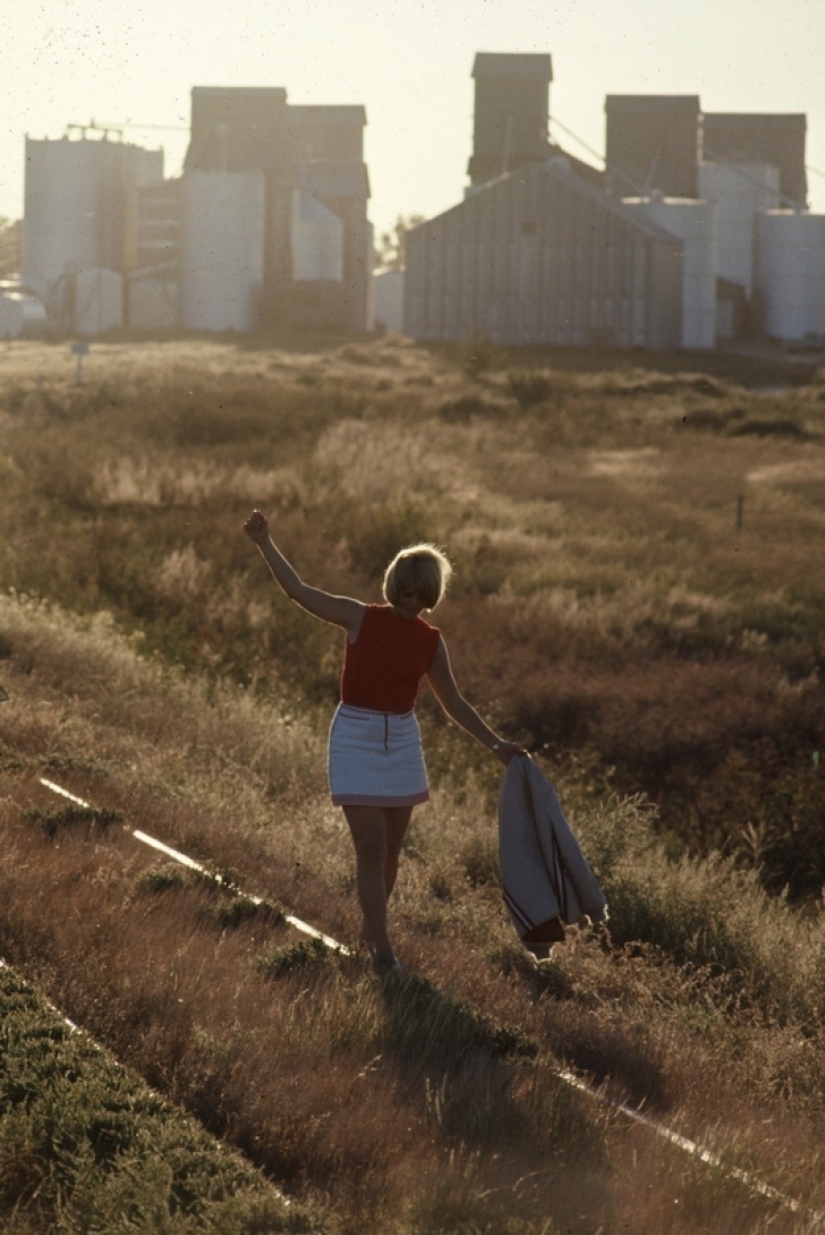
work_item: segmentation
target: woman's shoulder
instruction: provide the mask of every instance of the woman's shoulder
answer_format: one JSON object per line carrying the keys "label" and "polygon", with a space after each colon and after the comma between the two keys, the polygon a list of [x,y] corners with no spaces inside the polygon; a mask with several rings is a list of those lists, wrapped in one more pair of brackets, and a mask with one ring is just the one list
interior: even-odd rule
{"label": "woman's shoulder", "polygon": [[419,632],[419,637],[424,645],[434,654],[437,647],[442,637],[440,629],[420,616],[415,619]]}
{"label": "woman's shoulder", "polygon": [[419,614],[412,621],[398,615],[390,604],[368,602],[364,607],[364,621],[372,623],[384,623],[390,628],[415,632],[420,636],[425,636],[437,641],[441,634],[440,629]]}

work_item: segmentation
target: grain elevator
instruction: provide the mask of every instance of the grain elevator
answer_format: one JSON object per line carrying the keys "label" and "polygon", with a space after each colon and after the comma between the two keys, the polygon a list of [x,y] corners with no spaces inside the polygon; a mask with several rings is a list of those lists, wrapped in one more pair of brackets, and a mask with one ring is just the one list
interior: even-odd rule
{"label": "grain elevator", "polygon": [[605,166],[603,171],[569,155],[549,137],[549,89],[553,75],[550,55],[478,53],[473,66],[475,112],[465,200],[408,232],[404,296],[404,330],[418,338],[460,340],[482,335],[508,345],[605,345],[706,350],[723,340],[750,333],[785,342],[825,341],[825,218],[806,211],[805,115],[704,113],[698,95],[607,95],[605,102]]}
{"label": "grain elevator", "polygon": [[364,109],[360,106],[290,105],[283,87],[196,87],[192,89],[190,140],[181,177],[164,179],[162,152],[145,150],[92,129],[55,141],[27,141],[22,279],[45,305],[51,330],[91,334],[122,328],[152,331],[175,329],[248,332],[296,325],[359,333],[371,329],[372,230],[368,219],[369,177],[363,158]]}

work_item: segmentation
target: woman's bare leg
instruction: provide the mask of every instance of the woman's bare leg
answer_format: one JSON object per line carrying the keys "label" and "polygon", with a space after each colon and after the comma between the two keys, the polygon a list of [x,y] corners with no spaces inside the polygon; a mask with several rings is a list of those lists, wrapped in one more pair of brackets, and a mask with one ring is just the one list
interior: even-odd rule
{"label": "woman's bare leg", "polygon": [[364,920],[362,938],[384,956],[393,956],[387,929],[387,904],[386,871],[388,856],[387,832],[383,808],[346,805],[343,809],[353,840],[356,857],[356,886]]}
{"label": "woman's bare leg", "polygon": [[384,808],[385,828],[387,843],[387,854],[385,866],[385,887],[388,901],[395,885],[402,846],[410,822],[413,806],[398,807]]}
{"label": "woman's bare leg", "polygon": [[[377,812],[381,816],[384,834],[385,853],[383,865],[383,912],[384,934],[387,935],[387,902],[395,885],[403,842],[412,814],[412,806],[384,808],[346,807],[344,811],[352,834],[356,850],[357,876],[361,865],[359,858],[359,842],[356,838],[356,828],[360,838],[365,828],[359,812]],[[364,915],[360,935],[360,942],[374,947],[380,952],[384,951],[369,923],[361,892],[361,886],[358,882],[359,897]],[[366,833],[371,836],[372,822],[366,824]],[[366,861],[367,868],[371,859],[368,855]]]}

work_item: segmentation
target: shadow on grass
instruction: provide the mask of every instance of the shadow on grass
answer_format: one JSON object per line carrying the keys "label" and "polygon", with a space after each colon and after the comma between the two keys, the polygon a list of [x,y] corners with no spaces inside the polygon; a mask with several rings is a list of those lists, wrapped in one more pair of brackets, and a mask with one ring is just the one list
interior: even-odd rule
{"label": "shadow on grass", "polygon": [[499,959],[506,972],[518,974],[534,1003],[540,1002],[546,1010],[545,1023],[552,1049],[562,1062],[597,1087],[608,1082],[615,1087],[628,1105],[662,1113],[672,1106],[673,1097],[664,1070],[652,1055],[650,1043],[643,1039],[633,1040],[623,1026],[601,1021],[595,1024],[574,1014],[570,1019],[560,1010],[575,1003],[578,990],[576,980],[562,968],[549,961],[537,965],[528,953],[508,952]]}
{"label": "shadow on grass", "polygon": [[464,1001],[457,1001],[417,975],[401,974],[388,974],[381,983],[386,1016],[385,1030],[387,1050],[401,1062],[413,1062],[419,1067],[430,1059],[443,1063],[450,1055],[461,1061],[472,1051],[486,1052],[492,1057],[534,1058],[538,1052],[538,1045],[524,1034],[495,1022]]}
{"label": "shadow on grass", "polygon": [[91,808],[70,804],[53,807],[34,807],[23,811],[23,817],[32,822],[40,825],[46,837],[51,840],[65,830],[81,830],[87,839],[94,835],[106,832],[112,825],[122,822],[122,814],[115,810]]}

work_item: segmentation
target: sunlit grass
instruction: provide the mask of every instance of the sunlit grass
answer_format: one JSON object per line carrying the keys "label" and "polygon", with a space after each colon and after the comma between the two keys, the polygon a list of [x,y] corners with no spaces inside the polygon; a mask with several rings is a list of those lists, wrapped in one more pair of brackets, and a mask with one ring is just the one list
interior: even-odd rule
{"label": "sunlit grass", "polygon": [[[67,350],[24,344],[0,355],[0,502],[6,534],[0,547],[0,682],[11,697],[1,705],[2,949],[147,1077],[235,1143],[300,1198],[336,1210],[342,1230],[410,1233],[647,1230],[805,1230],[804,1223],[704,1167],[692,1166],[558,1080],[560,1061],[699,1140],[709,1136],[718,1155],[821,1209],[823,926],[816,896],[822,883],[822,601],[822,381],[765,398],[734,365],[706,374],[646,369],[621,358],[499,358],[468,377],[460,356],[391,340],[300,352],[199,343],[94,346],[79,388]],[[266,506],[279,541],[312,581],[377,600],[381,568],[400,543],[427,537],[446,546],[457,568],[456,586],[439,614],[461,685],[495,723],[531,744],[552,774],[612,904],[609,930],[576,933],[538,970],[517,942],[496,886],[495,765],[444,721],[425,692],[421,708],[434,800],[415,814],[395,901],[395,939],[411,975],[395,992],[380,988],[364,962],[336,960],[300,943],[278,922],[141,858],[123,825],[151,832],[350,944],[358,928],[349,837],[326,795],[323,742],[341,665],[339,633],[313,623],[281,599],[239,527],[251,504]],[[62,780],[111,817],[74,820],[50,801],[37,776]],[[62,912],[43,916],[44,895]]]}
{"label": "sunlit grass", "polygon": [[[322,746],[311,725],[234,687],[217,692],[148,664],[106,622],[79,624],[59,613],[5,599],[1,613],[11,652],[2,664],[11,697],[0,714],[0,756],[13,793],[0,804],[4,853],[1,934],[3,951],[123,1058],[310,1204],[324,1198],[354,1232],[367,1212],[386,1230],[436,1232],[460,1213],[495,1230],[526,1232],[619,1214],[630,1201],[613,1163],[628,1150],[623,1122],[558,1080],[559,1059],[697,1139],[710,1136],[715,1153],[815,1205],[819,1197],[823,1064],[818,1030],[825,1001],[822,924],[766,897],[756,879],[723,862],[668,861],[655,837],[649,805],[610,795],[585,763],[559,787],[611,901],[611,932],[573,933],[545,970],[531,966],[507,922],[497,885],[494,820],[470,768],[455,780],[445,772],[433,801],[414,820],[396,899],[396,936],[411,976],[383,990],[363,960],[337,960],[288,934],[277,915],[242,910],[236,897],[163,866],[129,839],[123,824],[151,831],[350,943],[357,929],[349,845],[317,774]],[[717,1175],[680,1171],[676,1197],[713,1217],[709,1230],[725,1231],[761,1208]],[[634,1138],[650,1221],[663,1229],[673,1194],[674,1164]],[[89,819],[49,797],[33,778],[42,769],[110,813]],[[62,913],[42,916],[44,886]]]}

